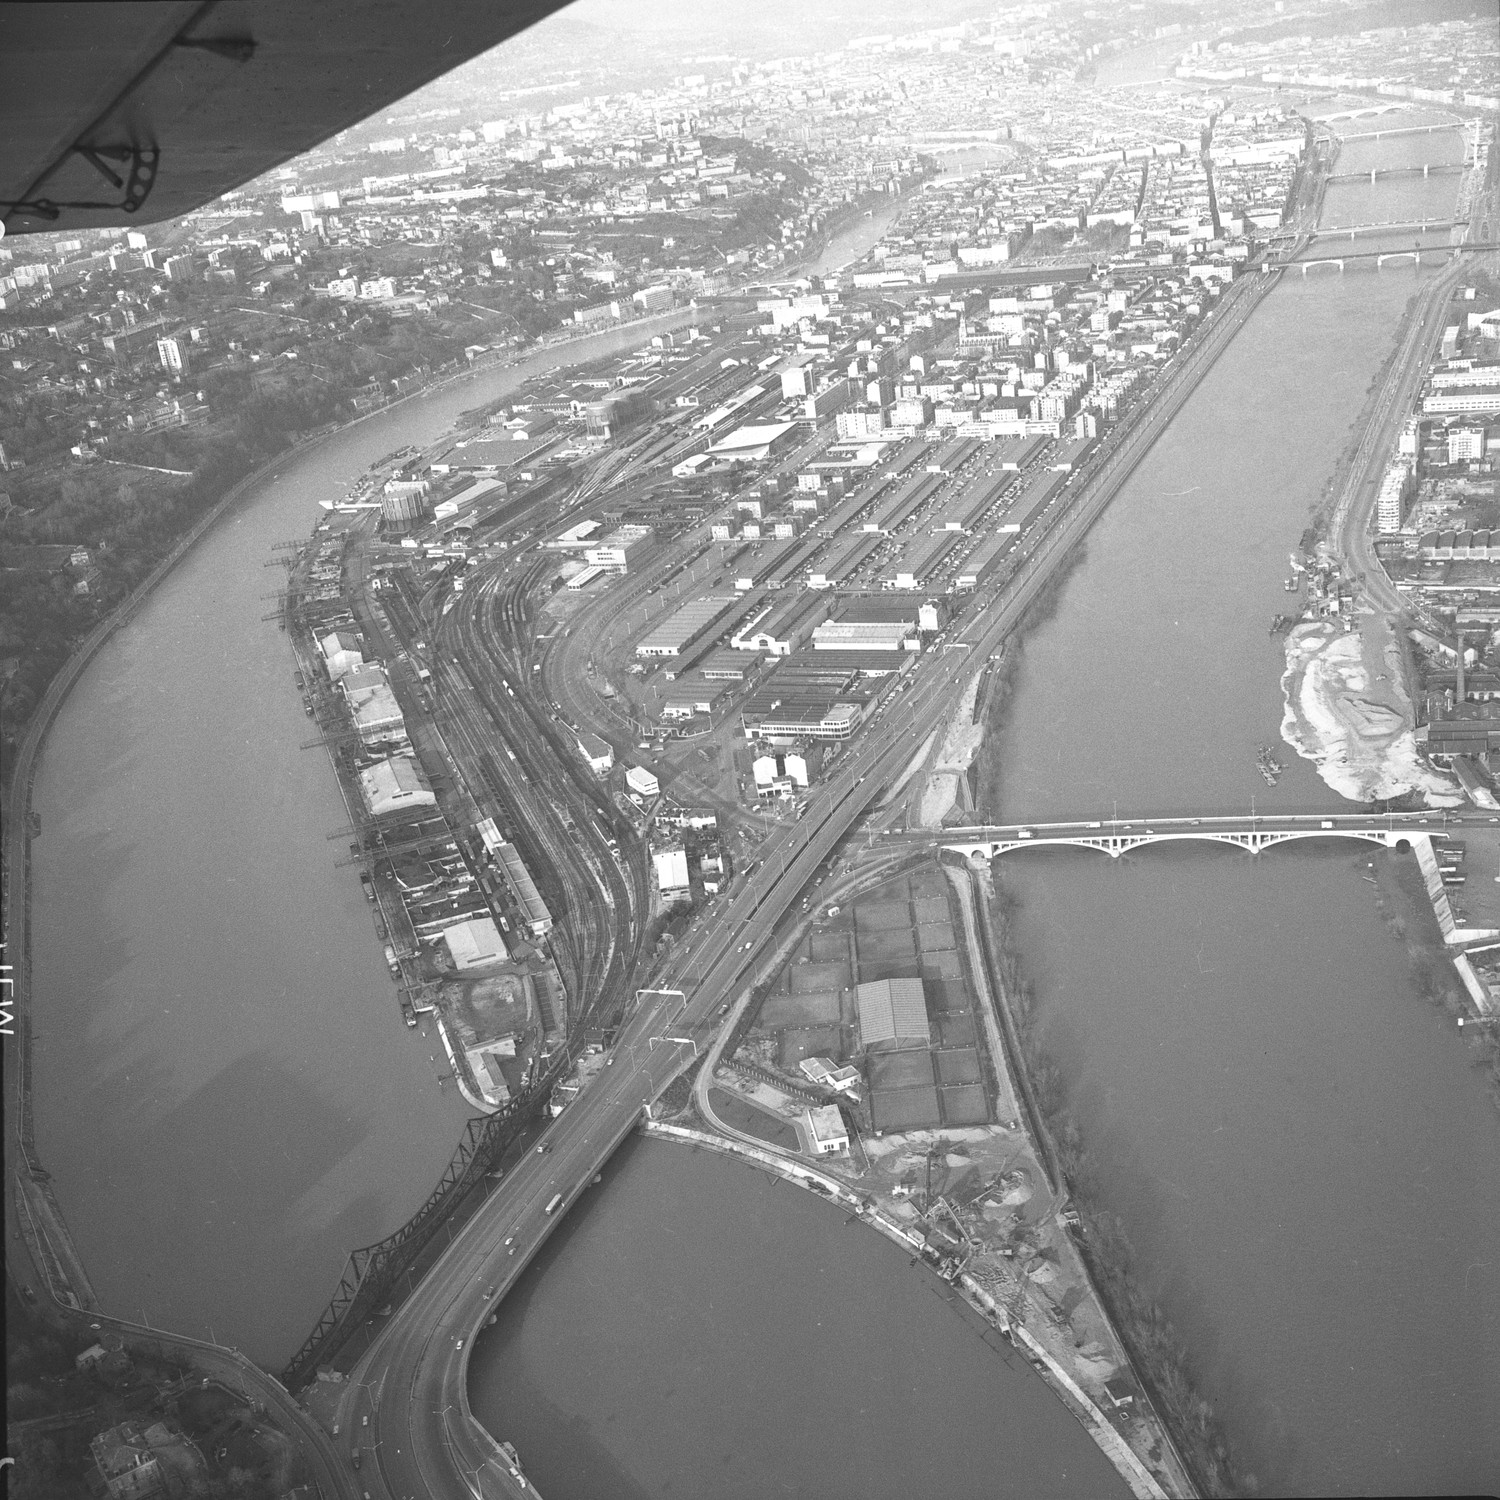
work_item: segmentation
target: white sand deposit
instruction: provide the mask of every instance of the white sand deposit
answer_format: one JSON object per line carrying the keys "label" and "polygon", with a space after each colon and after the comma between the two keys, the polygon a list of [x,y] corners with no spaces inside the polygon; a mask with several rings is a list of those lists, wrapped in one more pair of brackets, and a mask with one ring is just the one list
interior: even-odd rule
{"label": "white sand deposit", "polygon": [[1286,671],[1281,682],[1286,702],[1281,736],[1300,756],[1314,763],[1324,783],[1351,801],[1366,802],[1417,791],[1433,806],[1457,805],[1464,800],[1456,782],[1423,762],[1416,747],[1411,706],[1402,686],[1399,647],[1381,621],[1366,619],[1367,631],[1346,631],[1336,622],[1318,621],[1301,624],[1291,631],[1286,642]]}
{"label": "white sand deposit", "polygon": [[950,716],[944,742],[923,791],[918,818],[921,827],[940,828],[946,814],[959,803],[960,783],[984,742],[984,724],[973,722],[977,695],[984,675],[981,670],[971,677]]}

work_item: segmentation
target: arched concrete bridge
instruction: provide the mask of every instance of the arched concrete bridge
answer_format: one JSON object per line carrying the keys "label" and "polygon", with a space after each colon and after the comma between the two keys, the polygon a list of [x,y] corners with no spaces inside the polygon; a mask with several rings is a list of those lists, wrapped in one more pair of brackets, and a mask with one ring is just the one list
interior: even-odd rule
{"label": "arched concrete bridge", "polygon": [[917,830],[894,838],[934,843],[973,858],[989,858],[1023,849],[1068,846],[1101,851],[1114,858],[1143,846],[1173,842],[1212,842],[1256,853],[1274,846],[1308,840],[1349,839],[1386,848],[1398,848],[1423,835],[1436,835],[1461,828],[1465,822],[1487,820],[1426,813],[1411,815],[1306,815],[1148,818],[964,827],[939,831]]}

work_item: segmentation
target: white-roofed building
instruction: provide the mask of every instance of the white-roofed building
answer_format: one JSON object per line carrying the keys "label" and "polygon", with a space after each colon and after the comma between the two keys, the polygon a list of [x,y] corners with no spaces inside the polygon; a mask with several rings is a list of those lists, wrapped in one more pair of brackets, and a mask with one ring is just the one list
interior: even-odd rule
{"label": "white-roofed building", "polygon": [[607,775],[614,765],[614,752],[612,746],[600,737],[586,732],[579,735],[577,741],[580,750],[588,762],[592,771],[597,775]]}
{"label": "white-roofed building", "polygon": [[838,620],[822,622],[811,632],[814,650],[886,650],[895,651],[906,649],[915,636],[909,624],[899,621]]}
{"label": "white-roofed building", "polygon": [[791,436],[796,430],[796,423],[785,422],[745,425],[719,441],[710,445],[708,451],[711,456],[722,461],[737,460],[760,463],[791,444]]}
{"label": "white-roofed building", "polygon": [[371,815],[377,817],[414,808],[436,807],[437,799],[425,780],[415,759],[407,754],[390,757],[358,772],[362,797]]}
{"label": "white-roofed building", "polygon": [[653,864],[659,888],[664,899],[689,894],[690,884],[687,854],[683,845],[675,844],[664,848],[654,849],[652,853]]}
{"label": "white-roofed building", "polygon": [[925,1001],[923,983],[920,978],[895,978],[859,984],[856,992],[862,1041],[866,1047],[876,1043],[904,1040],[930,1042],[931,1032]]}
{"label": "white-roofed building", "polygon": [[362,647],[357,637],[350,633],[334,631],[328,634],[318,642],[330,679],[336,681],[349,671],[363,664]]}
{"label": "white-roofed building", "polygon": [[457,969],[461,972],[493,963],[504,962],[509,956],[502,936],[492,917],[486,916],[470,919],[443,929],[441,936]]}
{"label": "white-roofed building", "polygon": [[654,797],[659,794],[660,788],[659,781],[655,774],[642,766],[627,767],[626,780],[628,788],[642,797]]}
{"label": "white-roofed building", "polygon": [[810,1108],[805,1112],[804,1121],[813,1149],[817,1155],[836,1154],[849,1149],[849,1134],[840,1109],[835,1103]]}
{"label": "white-roofed building", "polygon": [[405,737],[404,718],[384,671],[378,664],[365,664],[349,669],[340,679],[340,686],[345,695],[354,724],[362,742],[367,745]]}

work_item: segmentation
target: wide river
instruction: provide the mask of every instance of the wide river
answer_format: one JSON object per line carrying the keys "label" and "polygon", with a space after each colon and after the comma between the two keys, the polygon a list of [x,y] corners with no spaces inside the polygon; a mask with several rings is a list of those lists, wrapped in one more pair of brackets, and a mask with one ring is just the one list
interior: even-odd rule
{"label": "wide river", "polygon": [[[109,1310],[234,1343],[273,1368],[293,1352],[334,1287],[347,1250],[385,1235],[426,1195],[464,1120],[433,1037],[403,1028],[353,872],[336,869],[345,810],[293,690],[287,640],[264,617],[273,543],[307,535],[317,503],[391,448],[437,437],[461,410],[505,391],[517,375],[497,370],[362,423],[291,462],[202,543],[92,665],[59,717],[38,773],[35,934],[37,1139],[96,1287]],[[1142,855],[1124,865],[1057,859],[1017,867],[1024,951],[1128,1223],[1241,1449],[1277,1488],[1335,1491],[1494,1487],[1500,1131],[1450,1022],[1426,1005],[1350,854],[1283,856]],[[651,1145],[627,1149],[594,1201],[570,1219],[475,1357],[474,1404],[560,1494],[1116,1493],[1114,1474],[1033,1376],[1010,1369],[894,1250],[818,1202],[717,1159]],[[1418,281],[1412,269],[1285,284],[1262,306],[1108,514],[1028,650],[1003,737],[998,805],[1025,817],[1152,810],[1334,805],[1337,799],[1299,762],[1272,793],[1256,780],[1251,753],[1280,723],[1279,658],[1265,625],[1285,600],[1278,582]],[[1442,179],[1377,188],[1392,211],[1442,189]]]}
{"label": "wide river", "polygon": [[[1144,850],[1119,862],[1072,851],[1012,858],[998,868],[1020,905],[1019,948],[1039,995],[1044,1039],[1071,1079],[1072,1099],[1142,1266],[1186,1340],[1205,1389],[1250,1469],[1276,1493],[1460,1492],[1500,1488],[1500,1120],[1450,1015],[1426,1002],[1412,961],[1351,845],[1257,857],[1183,847]],[[1348,807],[1287,749],[1288,771],[1273,790],[1255,772],[1255,746],[1279,739],[1282,650],[1266,629],[1285,604],[1286,559],[1320,499],[1421,275],[1405,267],[1285,279],[1255,314],[1094,530],[1048,621],[1029,637],[998,739],[988,806],[1008,819],[1127,816]],[[1330,188],[1324,223],[1390,222],[1451,210],[1454,177]],[[1346,147],[1338,169],[1454,159],[1458,137],[1449,134]]]}
{"label": "wide river", "polygon": [[[276,583],[274,543],[308,536],[322,498],[341,496],[356,475],[397,446],[435,441],[460,414],[519,383],[515,369],[495,369],[356,424],[289,462],[207,536],[85,671],[47,739],[34,791],[44,833],[34,844],[37,1142],[94,1285],[107,1309],[196,1335],[211,1330],[275,1369],[298,1347],[336,1286],[347,1252],[383,1237],[406,1219],[436,1182],[470,1112],[455,1095],[437,1034],[405,1029],[354,870],[334,868],[349,840],[329,837],[349,822],[331,768],[300,705],[287,637],[265,618]],[[533,356],[528,371],[579,356],[552,350]],[[601,355],[630,341],[604,334],[584,346]]]}

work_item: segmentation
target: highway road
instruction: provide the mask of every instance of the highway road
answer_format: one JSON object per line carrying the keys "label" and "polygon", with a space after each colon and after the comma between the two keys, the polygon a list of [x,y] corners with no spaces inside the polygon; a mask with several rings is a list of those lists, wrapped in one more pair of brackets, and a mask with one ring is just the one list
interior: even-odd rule
{"label": "highway road", "polygon": [[1349,568],[1357,574],[1367,599],[1377,608],[1391,614],[1402,614],[1409,608],[1376,558],[1370,521],[1386,459],[1394,453],[1399,432],[1412,408],[1433,348],[1441,334],[1453,288],[1465,270],[1462,260],[1458,256],[1422,288],[1379,392],[1374,409],[1357,446],[1328,531]]}

